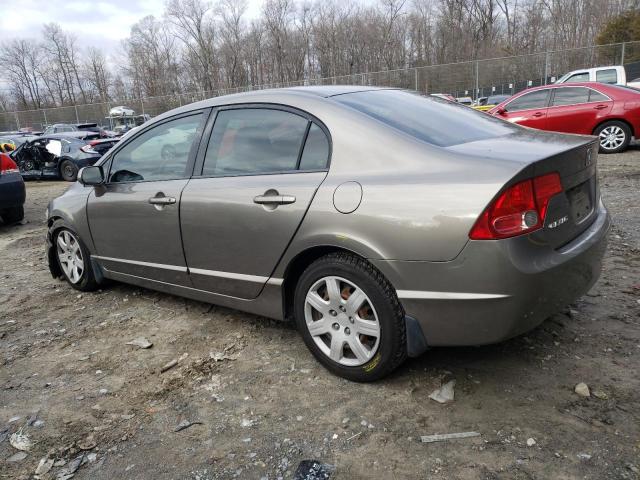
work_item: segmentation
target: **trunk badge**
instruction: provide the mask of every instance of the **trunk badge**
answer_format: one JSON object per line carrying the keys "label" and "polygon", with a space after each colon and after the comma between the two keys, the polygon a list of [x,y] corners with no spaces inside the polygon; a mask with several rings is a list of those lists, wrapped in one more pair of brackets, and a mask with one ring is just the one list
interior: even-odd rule
{"label": "trunk badge", "polygon": [[592,163],[592,150],[591,148],[587,149],[587,150],[585,162],[585,167],[589,167]]}
{"label": "trunk badge", "polygon": [[564,216],[552,222],[547,225],[547,228],[552,229],[553,229],[567,222],[569,218],[568,217],[567,215]]}

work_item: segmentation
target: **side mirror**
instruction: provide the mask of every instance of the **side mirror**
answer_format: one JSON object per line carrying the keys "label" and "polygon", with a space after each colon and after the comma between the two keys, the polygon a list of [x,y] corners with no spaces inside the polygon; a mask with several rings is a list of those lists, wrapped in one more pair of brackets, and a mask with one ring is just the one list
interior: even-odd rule
{"label": "side mirror", "polygon": [[88,166],[83,168],[79,172],[78,177],[81,184],[87,186],[92,186],[99,185],[104,183],[104,177],[103,170],[101,166]]}
{"label": "side mirror", "polygon": [[505,108],[501,107],[496,110],[496,114],[500,115],[504,115],[507,111]]}

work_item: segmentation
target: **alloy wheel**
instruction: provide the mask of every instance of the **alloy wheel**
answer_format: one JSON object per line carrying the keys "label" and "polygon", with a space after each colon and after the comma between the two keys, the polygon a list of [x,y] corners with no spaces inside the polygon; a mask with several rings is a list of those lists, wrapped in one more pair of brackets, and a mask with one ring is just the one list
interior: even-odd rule
{"label": "alloy wheel", "polygon": [[62,269],[71,283],[76,284],[80,281],[85,268],[83,256],[78,239],[69,230],[63,230],[57,237],[57,255]]}
{"label": "alloy wheel", "polygon": [[626,135],[624,131],[621,127],[615,125],[611,125],[603,129],[599,134],[600,142],[601,147],[606,150],[614,150],[620,147],[624,143],[626,139]]}
{"label": "alloy wheel", "polygon": [[320,279],[313,284],[307,293],[305,301],[305,322],[310,335],[323,354],[341,365],[354,367],[365,364],[374,356],[379,346],[381,331],[377,314],[368,296],[353,282],[337,276],[328,276]]}

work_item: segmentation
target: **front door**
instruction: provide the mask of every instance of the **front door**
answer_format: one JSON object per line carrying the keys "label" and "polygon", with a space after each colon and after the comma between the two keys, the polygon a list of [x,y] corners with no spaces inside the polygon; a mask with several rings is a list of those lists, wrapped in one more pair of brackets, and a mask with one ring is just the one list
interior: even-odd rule
{"label": "front door", "polygon": [[505,105],[504,111],[500,116],[504,119],[517,124],[533,128],[545,130],[547,127],[547,109],[548,105],[549,89],[543,89],[530,92],[516,98]]}
{"label": "front door", "polygon": [[329,141],[325,130],[305,115],[291,110],[263,107],[237,108],[219,110],[216,118],[200,171],[196,170],[201,175],[192,179],[183,192],[181,208],[181,221],[186,259],[194,287],[215,293],[249,299],[257,296],[275,268],[304,217],[318,187],[326,176],[329,153]]}
{"label": "front door", "polygon": [[106,183],[95,188],[88,200],[88,219],[93,241],[97,252],[95,256],[109,271],[181,285],[190,285],[181,239],[179,217],[180,197],[192,171],[195,153],[205,119],[205,112],[200,111],[171,119],[143,131],[117,149],[105,165]]}

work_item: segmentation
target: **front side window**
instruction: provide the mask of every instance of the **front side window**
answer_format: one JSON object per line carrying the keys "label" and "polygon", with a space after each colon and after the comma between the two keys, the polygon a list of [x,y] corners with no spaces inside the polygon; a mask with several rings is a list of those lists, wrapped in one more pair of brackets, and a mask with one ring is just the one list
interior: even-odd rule
{"label": "front side window", "polygon": [[543,90],[539,90],[522,95],[506,105],[506,111],[512,112],[530,109],[541,109],[547,107],[549,90],[544,88]]}
{"label": "front side window", "polygon": [[132,140],[116,153],[112,161],[109,179],[111,183],[135,181],[157,181],[184,178],[188,176],[187,167],[190,153],[202,122],[203,114],[197,114],[165,122],[148,130]]}
{"label": "front side window", "polygon": [[583,73],[578,73],[574,74],[567,78],[566,82],[585,82],[590,80],[589,72],[581,72]]}
{"label": "front side window", "polygon": [[617,71],[614,69],[607,69],[605,70],[600,70],[596,71],[596,81],[601,83],[612,84],[616,84],[618,80],[617,75]]}
{"label": "front side window", "polygon": [[217,115],[206,153],[202,174],[206,176],[263,174],[296,170],[301,148],[309,122],[306,118],[286,111],[262,108],[242,108],[240,109],[222,110]]}
{"label": "front side window", "polygon": [[587,88],[579,87],[564,87],[555,89],[554,98],[551,106],[573,105],[575,104],[586,103],[589,101],[589,91]]}

